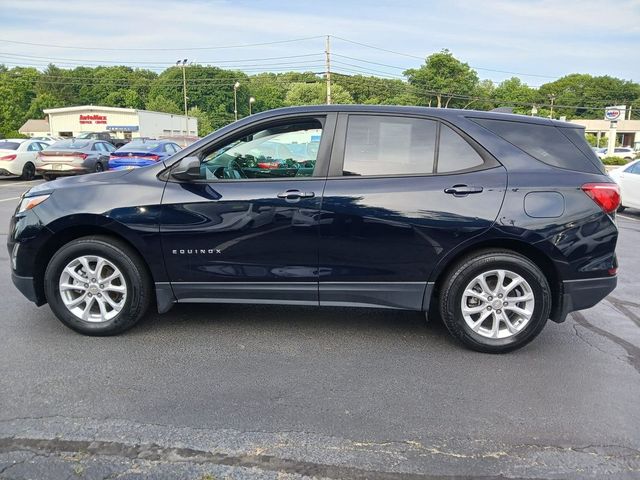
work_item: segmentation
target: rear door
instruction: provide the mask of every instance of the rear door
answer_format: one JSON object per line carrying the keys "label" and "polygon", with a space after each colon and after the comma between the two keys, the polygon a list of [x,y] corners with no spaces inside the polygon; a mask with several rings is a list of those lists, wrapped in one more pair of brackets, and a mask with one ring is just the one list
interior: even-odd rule
{"label": "rear door", "polygon": [[636,208],[640,208],[640,162],[637,162],[623,171],[620,176],[621,195],[623,204],[628,207]]}
{"label": "rear door", "polygon": [[370,305],[418,310],[422,309],[428,279],[439,259],[464,242],[488,229],[497,217],[505,193],[506,170],[456,129],[436,119],[393,115],[342,114],[339,118],[329,174],[324,193],[320,223],[320,283],[319,292],[321,305]]}

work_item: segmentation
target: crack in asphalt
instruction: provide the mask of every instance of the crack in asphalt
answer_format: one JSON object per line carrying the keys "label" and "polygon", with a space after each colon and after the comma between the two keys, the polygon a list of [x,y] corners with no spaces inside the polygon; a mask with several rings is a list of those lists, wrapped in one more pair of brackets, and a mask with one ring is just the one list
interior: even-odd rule
{"label": "crack in asphalt", "polygon": [[[588,322],[585,316],[580,312],[573,312],[571,313],[576,323],[599,335],[604,337],[613,342],[625,350],[627,354],[627,361],[640,375],[640,348],[624,339],[617,336]],[[593,345],[585,340],[589,345]]]}
{"label": "crack in asphalt", "polygon": [[[140,460],[153,462],[214,464],[228,467],[255,468],[282,473],[338,479],[346,478],[358,480],[434,480],[444,476],[424,474],[392,472],[385,472],[280,458],[270,455],[231,455],[187,448],[162,447],[156,444],[130,445],[116,442],[51,439],[34,439],[9,437],[0,439],[0,453],[19,450],[33,453],[34,457],[44,451],[51,455],[73,452],[85,452],[91,455],[119,456],[132,460]],[[455,478],[479,478],[488,480],[502,478],[494,475],[478,476],[455,476]],[[9,468],[19,464],[15,462]]]}

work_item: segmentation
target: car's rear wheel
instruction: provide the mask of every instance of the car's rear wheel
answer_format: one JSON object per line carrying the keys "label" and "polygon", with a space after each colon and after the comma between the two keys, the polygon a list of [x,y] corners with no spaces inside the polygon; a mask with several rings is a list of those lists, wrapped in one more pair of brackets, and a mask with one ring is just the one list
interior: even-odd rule
{"label": "car's rear wheel", "polygon": [[442,319],[451,333],[468,347],[474,350],[489,353],[504,353],[522,347],[532,340],[541,332],[550,314],[552,296],[548,281],[542,271],[527,258],[514,252],[506,250],[485,250],[466,257],[453,266],[445,278],[440,288],[439,308]]}
{"label": "car's rear wheel", "polygon": [[56,177],[53,175],[47,174],[43,174],[43,179],[46,181],[51,181],[55,179]]}
{"label": "car's rear wheel", "polygon": [[95,166],[95,172],[100,172],[104,171],[104,167],[102,163],[98,162],[97,162]]}
{"label": "car's rear wheel", "polygon": [[55,253],[46,269],[44,281],[46,298],[55,315],[67,326],[76,331],[88,335],[114,335],[130,328],[143,316],[149,306],[152,295],[151,282],[144,264],[138,255],[126,244],[108,237],[93,236],[77,239],[65,245]]}
{"label": "car's rear wheel", "polygon": [[36,171],[35,170],[35,166],[32,162],[27,162],[23,167],[20,179],[29,181],[34,179]]}
{"label": "car's rear wheel", "polygon": [[624,212],[626,209],[626,207],[621,204],[620,205],[617,210],[617,212]]}

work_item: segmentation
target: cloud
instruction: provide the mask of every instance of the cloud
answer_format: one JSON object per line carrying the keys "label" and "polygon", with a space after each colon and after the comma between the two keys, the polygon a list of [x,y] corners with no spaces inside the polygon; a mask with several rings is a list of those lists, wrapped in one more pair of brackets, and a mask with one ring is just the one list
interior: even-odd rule
{"label": "cloud", "polygon": [[[309,54],[319,54],[298,66],[316,70],[321,69],[324,40],[320,38],[298,42],[248,48],[200,50],[170,50],[175,48],[231,45],[266,42],[330,34],[422,57],[447,47],[460,59],[479,69],[480,77],[498,80],[511,76],[489,70],[503,70],[555,77],[574,72],[620,76],[624,78],[640,78],[640,62],[635,62],[640,42],[640,1],[597,2],[590,0],[488,0],[481,2],[454,0],[415,1],[399,0],[393,2],[368,0],[309,2],[288,0],[238,1],[159,0],[92,2],[69,0],[62,2],[34,0],[17,2],[0,1],[3,14],[3,27],[0,38],[46,44],[108,48],[117,50],[62,49],[0,43],[0,52],[35,56],[130,62],[154,62],[168,65],[178,58],[191,58],[199,62]],[[401,67],[397,69],[351,61],[344,62],[399,76],[403,68],[417,67],[421,60],[334,40],[333,48],[336,53]],[[545,78],[522,76],[527,83],[540,84]],[[165,48],[165,51],[134,51],[135,48]]]}

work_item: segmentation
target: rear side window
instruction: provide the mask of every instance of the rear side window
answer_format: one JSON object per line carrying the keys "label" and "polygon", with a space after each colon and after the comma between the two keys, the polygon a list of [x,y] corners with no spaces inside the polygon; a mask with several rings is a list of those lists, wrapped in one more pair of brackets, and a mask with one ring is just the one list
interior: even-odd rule
{"label": "rear side window", "polygon": [[431,120],[389,116],[351,115],[348,121],[343,170],[343,175],[388,175],[429,174],[433,173],[437,127],[437,122]]}
{"label": "rear side window", "polygon": [[443,173],[464,170],[480,166],[483,164],[483,160],[470,144],[451,128],[443,124],[441,124],[440,138],[437,167],[437,173]]}
{"label": "rear side window", "polygon": [[[547,125],[491,119],[473,119],[474,122],[484,127],[538,160],[550,165],[566,169],[585,171],[594,171],[595,164],[592,159],[587,157],[581,149],[560,130],[573,130],[571,129],[561,129],[551,125]],[[569,135],[576,136],[569,131]],[[580,142],[585,142],[583,137]]]}

